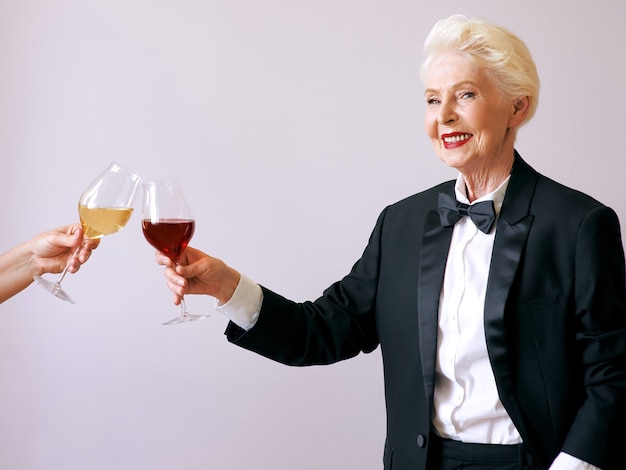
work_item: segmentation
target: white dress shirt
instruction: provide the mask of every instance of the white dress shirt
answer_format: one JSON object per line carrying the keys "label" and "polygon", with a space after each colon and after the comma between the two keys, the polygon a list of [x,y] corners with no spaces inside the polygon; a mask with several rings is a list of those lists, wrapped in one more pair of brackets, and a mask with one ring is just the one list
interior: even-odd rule
{"label": "white dress shirt", "polygon": [[[447,260],[443,285],[440,297],[438,328],[436,376],[434,398],[435,414],[432,422],[438,434],[443,437],[470,443],[505,444],[516,444],[522,442],[521,437],[500,401],[486,346],[483,314],[489,269],[495,236],[495,223],[488,235],[477,229],[469,217],[462,217],[454,227]],[[478,199],[474,203],[492,200],[497,215],[500,211],[510,176],[493,192]],[[456,197],[459,202],[470,204],[467,197],[463,177],[459,175],[455,186]]]}
{"label": "white dress shirt", "polygon": [[[441,436],[467,442],[502,444],[514,444],[522,441],[521,437],[500,401],[486,347],[483,317],[483,311],[488,273],[495,234],[495,223],[489,235],[477,230],[468,217],[463,217],[454,227],[440,300],[437,363],[436,371],[434,427]],[[216,300],[215,309],[244,330],[250,330],[257,322],[263,300],[263,294],[259,285],[242,274],[241,279],[231,299],[221,306]],[[602,470],[561,451],[549,470]],[[494,192],[475,201],[493,200],[497,215],[499,214],[508,182],[509,177]],[[457,200],[468,204],[463,177],[459,174],[455,188]]]}

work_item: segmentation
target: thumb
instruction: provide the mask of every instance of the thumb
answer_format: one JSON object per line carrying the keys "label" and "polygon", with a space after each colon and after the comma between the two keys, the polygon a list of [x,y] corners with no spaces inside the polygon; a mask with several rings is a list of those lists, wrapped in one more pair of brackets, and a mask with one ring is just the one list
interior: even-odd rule
{"label": "thumb", "polygon": [[185,265],[181,265],[177,264],[175,267],[175,271],[181,276],[185,278],[188,278],[195,277],[198,273],[197,263],[191,263],[193,264]]}

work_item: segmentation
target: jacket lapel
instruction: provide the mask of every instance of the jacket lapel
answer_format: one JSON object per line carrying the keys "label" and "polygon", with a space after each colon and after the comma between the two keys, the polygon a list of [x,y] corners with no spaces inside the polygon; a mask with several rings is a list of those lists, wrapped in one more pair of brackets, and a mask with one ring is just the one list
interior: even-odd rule
{"label": "jacket lapel", "polygon": [[537,173],[524,162],[517,152],[510,180],[498,221],[492,256],[484,309],[484,320],[487,348],[502,402],[521,433],[525,435],[520,411],[514,399],[513,386],[510,372],[509,343],[506,333],[504,317],[506,304],[520,261],[533,220],[533,216],[529,214],[530,204],[537,180]]}
{"label": "jacket lapel", "polygon": [[443,281],[447,256],[453,228],[441,226],[438,210],[432,210],[426,215],[421,249],[418,288],[418,311],[420,356],[426,396],[429,401],[429,407],[432,407],[432,399],[434,391],[437,342],[438,330],[438,313],[440,294]]}

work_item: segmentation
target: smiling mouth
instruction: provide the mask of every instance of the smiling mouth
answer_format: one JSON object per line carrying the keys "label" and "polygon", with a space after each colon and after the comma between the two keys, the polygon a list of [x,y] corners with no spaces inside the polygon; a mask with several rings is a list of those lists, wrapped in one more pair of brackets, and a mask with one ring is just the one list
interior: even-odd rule
{"label": "smiling mouth", "polygon": [[442,136],[442,139],[445,144],[454,144],[462,142],[469,140],[472,136],[471,134],[456,134],[452,135],[446,135]]}
{"label": "smiling mouth", "polygon": [[454,134],[446,134],[442,135],[443,145],[445,149],[452,149],[460,147],[466,144],[473,136],[472,134],[464,133],[456,133]]}

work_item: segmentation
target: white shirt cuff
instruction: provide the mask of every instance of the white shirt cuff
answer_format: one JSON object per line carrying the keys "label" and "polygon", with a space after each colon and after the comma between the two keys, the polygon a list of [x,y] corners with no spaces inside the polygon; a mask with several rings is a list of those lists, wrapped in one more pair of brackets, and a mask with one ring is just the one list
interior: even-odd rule
{"label": "white shirt cuff", "polygon": [[595,466],[581,460],[566,453],[561,452],[553,462],[549,469],[550,470],[602,470]]}
{"label": "white shirt cuff", "polygon": [[216,300],[215,306],[215,310],[224,314],[227,318],[238,326],[247,331],[253,327],[257,322],[263,300],[263,292],[259,285],[242,274],[239,282],[230,300],[222,305]]}

